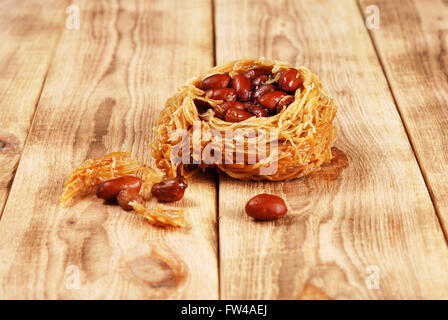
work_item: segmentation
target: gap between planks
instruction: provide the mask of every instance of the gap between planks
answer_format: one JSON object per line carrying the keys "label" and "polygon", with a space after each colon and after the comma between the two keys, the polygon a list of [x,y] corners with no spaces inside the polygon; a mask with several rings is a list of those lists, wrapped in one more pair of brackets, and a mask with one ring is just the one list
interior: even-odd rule
{"label": "gap between planks", "polygon": [[[35,117],[41,97],[47,78],[57,46],[61,37],[62,31],[62,27],[57,36],[54,47],[51,50],[50,56],[50,60],[43,79],[39,92],[38,96],[34,105],[33,113],[30,120],[30,124],[27,131],[27,135],[24,142],[22,150],[20,152],[19,158],[17,164],[17,168],[20,163],[23,153],[23,151],[26,147],[28,142],[29,134],[33,126]],[[8,201],[11,189],[14,182],[17,170],[15,170],[10,182],[9,183],[10,186],[7,192],[6,198],[0,211],[0,221],[1,219],[5,208]]]}
{"label": "gap between planks", "polygon": [[[218,283],[218,299],[221,300],[221,275],[220,238],[220,196],[219,189],[220,183],[219,172],[215,176],[216,198],[216,219],[217,249]],[[217,61],[216,46],[216,7],[215,0],[210,0],[211,2],[212,31],[212,35],[213,61],[213,66],[216,66]]]}
{"label": "gap between planks", "polygon": [[[404,128],[415,158],[424,181],[426,189],[427,189],[433,206],[436,214],[437,220],[443,232],[445,242],[448,247],[448,231],[445,227],[442,221],[441,213],[436,201],[432,190],[430,186],[430,181],[423,168],[423,165],[416,151],[416,148],[409,129],[404,118],[404,116],[399,107],[395,92],[392,88],[390,78],[387,73],[384,62],[379,53],[378,45],[375,40],[371,32],[364,23],[364,26],[374,49],[376,57],[381,68],[383,74],[385,78],[396,109],[399,115]],[[364,22],[366,17],[364,13],[364,8],[362,7],[361,0],[356,1],[362,20],[363,18]]]}
{"label": "gap between planks", "polygon": [[[62,32],[65,26],[63,23],[62,26],[56,35],[56,39],[53,46],[50,50],[50,57],[39,91],[37,98],[34,104],[34,107],[32,115],[30,119],[28,128],[26,133],[26,137],[22,147],[19,153],[17,162],[16,167],[12,174],[13,175],[8,183],[8,187],[7,189],[5,198],[2,205],[0,207],[0,220],[2,219],[4,211],[8,202],[10,193],[15,179],[18,167],[22,158],[23,153],[28,142],[29,134],[31,132],[41,96],[43,91],[52,62],[57,48],[61,38]],[[64,0],[64,7],[68,4],[68,0]]]}

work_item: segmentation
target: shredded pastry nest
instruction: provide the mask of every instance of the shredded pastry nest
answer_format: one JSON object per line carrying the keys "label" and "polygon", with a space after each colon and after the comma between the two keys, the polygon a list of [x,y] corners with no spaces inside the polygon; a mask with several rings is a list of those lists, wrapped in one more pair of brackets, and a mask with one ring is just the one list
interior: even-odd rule
{"label": "shredded pastry nest", "polygon": [[[294,67],[283,62],[260,59],[246,58],[215,67],[203,74],[190,80],[187,84],[179,88],[177,93],[168,99],[155,128],[157,139],[152,145],[152,152],[157,166],[171,176],[183,175],[187,176],[197,171],[197,169],[215,166],[233,178],[257,180],[287,180],[307,175],[320,169],[321,165],[330,162],[332,158],[331,147],[336,137],[337,130],[333,123],[337,109],[332,98],[325,93],[318,78],[304,67],[295,67],[304,81],[302,86],[295,91],[295,101],[277,115],[259,118],[253,117],[238,123],[227,122],[215,117],[212,108],[200,115],[194,103],[195,99],[206,101],[213,107],[219,105],[222,101],[210,99],[204,96],[204,91],[198,88],[202,80],[208,76],[218,73],[229,72],[232,77],[237,74],[258,67],[272,67],[272,73]],[[198,161],[192,152],[191,161],[196,160],[196,170],[192,171],[190,165],[175,160],[171,155],[173,149],[181,140],[178,134],[178,129],[184,129],[193,135],[193,124],[199,122],[201,139],[190,138],[190,151],[197,147],[202,151],[213,141],[216,155],[218,148],[222,159],[216,163],[206,163],[202,158]],[[226,131],[238,129],[244,138],[244,132],[258,132],[255,136],[248,134],[245,140],[244,163],[237,163],[235,149],[225,147],[232,145],[235,138],[226,138]],[[265,145],[264,157],[256,155],[256,161],[248,162],[249,157],[254,156],[252,147]],[[272,166],[278,168],[273,172],[265,173],[260,169]],[[206,133],[210,128],[221,134],[218,142],[215,135]],[[269,147],[273,143],[278,143],[278,148]]]}

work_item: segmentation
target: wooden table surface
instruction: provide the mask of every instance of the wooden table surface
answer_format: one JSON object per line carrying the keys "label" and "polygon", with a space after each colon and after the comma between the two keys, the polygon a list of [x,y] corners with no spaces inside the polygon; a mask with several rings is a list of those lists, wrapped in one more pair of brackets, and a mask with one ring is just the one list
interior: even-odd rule
{"label": "wooden table surface", "polygon": [[[0,299],[336,299],[448,299],[448,3],[443,0],[301,0],[279,1],[257,0],[168,0],[76,1],[80,15],[80,29],[70,28],[71,0],[5,0],[0,5]],[[184,199],[176,205],[187,209],[188,229],[166,230],[151,226],[138,215],[128,213],[90,197],[65,210],[57,203],[65,178],[84,160],[110,152],[128,150],[141,161],[149,163],[153,128],[166,99],[189,78],[213,66],[246,56],[263,56],[309,67],[320,79],[339,106],[337,117],[338,135],[335,145],[348,156],[349,166],[336,178],[318,174],[286,183],[246,182],[212,174],[194,177]],[[243,213],[246,200],[259,192],[272,192],[285,198],[291,210],[286,218],[266,223],[254,222]],[[379,9],[379,29],[365,28],[374,8]]]}

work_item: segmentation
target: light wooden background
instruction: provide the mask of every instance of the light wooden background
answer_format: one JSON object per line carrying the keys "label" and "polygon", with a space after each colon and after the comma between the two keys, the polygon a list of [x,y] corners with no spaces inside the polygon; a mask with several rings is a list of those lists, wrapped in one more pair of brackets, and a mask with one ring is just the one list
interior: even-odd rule
{"label": "light wooden background", "polygon": [[[61,0],[4,0],[0,6],[0,298],[53,299],[448,299],[448,60],[448,2],[441,0],[301,0],[279,1],[255,0],[168,0],[76,1],[80,9],[80,30],[66,29],[66,8],[73,2]],[[264,56],[313,69],[340,107],[336,118],[339,131],[336,146],[347,154],[349,165],[340,176],[317,175],[285,183],[245,182],[211,174],[195,178],[179,206],[186,208],[190,227],[183,230],[161,230],[148,225],[141,217],[104,204],[93,197],[64,210],[57,204],[62,184],[72,169],[86,159],[112,151],[129,150],[141,161],[149,162],[153,127],[165,100],[186,80],[212,66],[247,56]],[[291,211],[286,218],[274,222],[256,223],[244,215],[244,205],[252,195],[269,191],[285,198]],[[365,26],[368,5],[376,5],[380,11],[380,29],[368,30]],[[372,269],[379,280],[379,287],[372,287]],[[79,287],[72,280],[79,274]]]}

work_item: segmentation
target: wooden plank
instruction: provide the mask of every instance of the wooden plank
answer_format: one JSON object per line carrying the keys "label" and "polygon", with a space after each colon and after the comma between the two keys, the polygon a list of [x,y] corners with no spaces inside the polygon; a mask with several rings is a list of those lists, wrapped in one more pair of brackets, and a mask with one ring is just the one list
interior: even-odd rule
{"label": "wooden plank", "polygon": [[59,35],[64,27],[63,21],[65,5],[65,1],[40,1],[36,0],[26,1],[9,0],[0,2],[0,41],[1,45],[0,56],[0,218],[10,189],[16,168],[29,130],[39,96],[49,67],[51,56]]}
{"label": "wooden plank", "polygon": [[374,41],[411,141],[433,199],[434,204],[448,236],[448,174],[448,136],[448,38],[448,5],[446,1],[431,0],[429,1],[361,1],[363,12],[367,6],[374,3],[380,10],[380,28],[372,30],[371,34]]}
{"label": "wooden plank", "polygon": [[[398,298],[448,298],[447,246],[430,198],[384,76],[355,1],[228,1],[218,0],[216,6],[216,51],[218,64],[245,56],[264,56],[310,67],[320,78],[328,92],[334,96],[339,106],[337,121],[339,130],[336,146],[346,153],[349,165],[340,175],[327,171],[304,179],[281,183],[239,182],[225,177],[221,178],[219,189],[220,271],[221,297],[225,299],[296,299],[319,298],[323,299]],[[290,210],[288,217],[275,222],[256,223],[244,215],[244,206],[249,197],[262,192],[278,194],[286,200]],[[376,278],[380,284],[376,290]]]}
{"label": "wooden plank", "polygon": [[[183,1],[77,1],[81,14],[80,31],[64,30],[46,82],[34,121],[0,226],[0,298],[88,299],[93,298],[171,299],[176,298],[218,298],[216,207],[215,180],[199,178],[191,183],[191,187],[179,205],[187,208],[189,228],[178,230],[165,230],[151,226],[140,216],[126,212],[115,206],[107,206],[94,197],[88,198],[67,209],[62,209],[58,202],[63,183],[73,168],[86,159],[116,150],[130,150],[139,160],[148,162],[150,158],[150,143],[158,113],[177,86],[193,75],[209,68],[213,62],[213,49],[211,3],[205,0]],[[76,279],[79,274],[79,289]]]}

